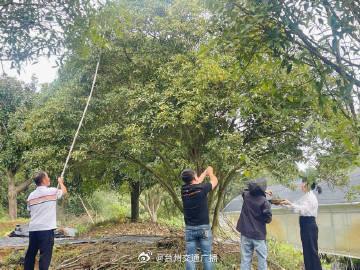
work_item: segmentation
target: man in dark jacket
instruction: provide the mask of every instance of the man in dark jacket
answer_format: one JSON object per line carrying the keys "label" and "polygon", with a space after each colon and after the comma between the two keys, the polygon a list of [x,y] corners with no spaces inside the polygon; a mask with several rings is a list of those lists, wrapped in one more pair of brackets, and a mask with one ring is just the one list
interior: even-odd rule
{"label": "man in dark jacket", "polygon": [[272,219],[271,207],[270,203],[266,200],[266,193],[272,195],[271,191],[266,190],[266,181],[263,177],[254,182],[249,183],[248,189],[244,191],[242,195],[243,199],[243,204],[241,214],[237,225],[237,229],[241,234],[241,248],[242,252],[241,259],[241,270],[251,270],[252,259],[254,250],[256,250],[258,258],[258,270],[267,270],[266,256],[267,258],[266,233],[266,223],[270,223]]}

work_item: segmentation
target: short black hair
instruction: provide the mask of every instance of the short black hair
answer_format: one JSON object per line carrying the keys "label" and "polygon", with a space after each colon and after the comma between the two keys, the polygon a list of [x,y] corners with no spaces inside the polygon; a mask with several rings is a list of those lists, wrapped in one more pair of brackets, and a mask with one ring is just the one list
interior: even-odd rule
{"label": "short black hair", "polygon": [[319,193],[317,194],[320,194],[322,193],[322,189],[316,182],[312,182],[311,185],[310,184],[307,178],[308,177],[302,177],[302,183],[307,183],[308,188],[310,186],[311,190],[315,190]]}
{"label": "short black hair", "polygon": [[181,172],[181,174],[182,180],[186,183],[190,183],[195,177],[195,171],[192,169],[186,169]]}
{"label": "short black hair", "polygon": [[46,172],[40,171],[36,173],[33,179],[36,185],[39,186],[40,186],[42,181],[46,176],[48,174],[44,173]]}
{"label": "short black hair", "polygon": [[315,188],[318,193],[319,194],[323,193],[322,192],[322,188],[314,182],[313,184],[312,182],[311,188],[313,191]]}

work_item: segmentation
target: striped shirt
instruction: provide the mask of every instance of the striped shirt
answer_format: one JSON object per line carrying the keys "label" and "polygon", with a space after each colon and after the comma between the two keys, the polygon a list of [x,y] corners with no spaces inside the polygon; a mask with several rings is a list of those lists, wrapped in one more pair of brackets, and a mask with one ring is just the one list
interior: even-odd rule
{"label": "striped shirt", "polygon": [[56,200],[61,198],[62,194],[62,191],[52,187],[38,186],[29,196],[27,200],[27,208],[30,213],[31,217],[29,225],[29,231],[39,231],[56,229]]}

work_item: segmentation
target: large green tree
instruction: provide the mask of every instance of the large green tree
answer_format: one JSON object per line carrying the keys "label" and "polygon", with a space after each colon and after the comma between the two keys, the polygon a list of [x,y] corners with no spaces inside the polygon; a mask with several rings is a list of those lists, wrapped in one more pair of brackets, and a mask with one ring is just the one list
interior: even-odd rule
{"label": "large green tree", "polygon": [[[358,53],[360,49],[360,33],[359,29],[360,7],[357,1],[308,0],[294,1],[274,1],[270,0],[248,1],[244,0],[226,1],[213,1],[208,1],[216,14],[214,18],[215,32],[218,43],[236,52],[240,67],[243,69],[259,55],[278,58],[282,63],[282,68],[290,74],[295,66],[304,65],[308,67],[308,79],[303,86],[317,89],[312,98],[319,104],[317,112],[306,126],[312,146],[310,151],[321,177],[336,182],[342,178],[349,168],[359,165],[359,110],[357,104],[359,103],[360,67],[358,60]],[[335,177],[338,171],[340,177]]]}
{"label": "large green tree", "polygon": [[[179,192],[182,183],[179,174],[183,168],[192,167],[200,173],[207,165],[212,165],[219,179],[219,185],[209,198],[209,205],[213,212],[213,226],[216,227],[226,189],[235,176],[249,177],[264,169],[271,171],[279,179],[285,180],[297,173],[295,161],[302,160],[302,147],[307,144],[305,137],[307,130],[303,128],[314,113],[314,87],[304,87],[308,79],[309,69],[303,65],[296,66],[290,74],[283,70],[281,61],[275,58],[259,55],[246,65],[239,63],[236,52],[220,47],[206,51],[198,48],[208,45],[209,33],[205,26],[209,16],[204,8],[191,1],[136,1],[132,2],[110,3],[95,17],[86,32],[91,34],[79,38],[78,47],[73,51],[79,54],[86,51],[91,58],[81,59],[76,55],[70,58],[61,72],[61,87],[56,97],[47,101],[45,105],[32,113],[28,125],[37,158],[60,169],[58,160],[64,159],[69,144],[90,86],[99,47],[102,47],[101,62],[96,90],[68,171],[83,171],[88,183],[99,184],[99,172],[110,170],[125,162],[141,168],[146,171],[168,192],[177,207],[183,210]],[[132,169],[122,167],[123,173],[129,174]]]}
{"label": "large green tree", "polygon": [[[247,71],[238,77],[231,73],[228,67],[234,59],[226,57],[217,60],[193,56],[175,55],[171,61],[157,70],[156,79],[143,86],[135,85],[128,92],[130,103],[126,114],[130,116],[122,130],[123,140],[119,150],[124,157],[146,168],[163,186],[169,192],[178,208],[182,209],[178,188],[182,185],[179,175],[181,170],[190,166],[200,173],[207,165],[212,165],[219,179],[219,186],[209,199],[209,205],[214,207],[213,226],[216,227],[218,215],[221,209],[225,190],[233,178],[239,174],[246,178],[264,169],[269,169],[278,179],[287,180],[297,172],[295,162],[302,160],[301,147],[307,143],[304,139],[306,131],[302,127],[312,114],[313,99],[304,99],[306,92],[314,90],[301,87],[306,70],[300,69],[298,75],[290,78],[281,70],[280,63],[273,62],[262,67],[260,75],[259,65],[254,63]],[[151,161],[150,157],[156,159]]]}
{"label": "large green tree", "polygon": [[16,180],[16,175],[25,168],[26,160],[23,153],[28,149],[24,143],[24,139],[21,132],[25,129],[24,122],[32,106],[34,95],[35,97],[35,88],[30,86],[25,85],[21,82],[9,77],[0,77],[0,101],[1,105],[0,110],[0,161],[1,167],[5,169],[7,178],[7,189],[8,205],[9,219],[17,219],[17,196],[22,191],[31,183],[31,177],[30,179],[25,172],[25,179],[20,180]]}
{"label": "large green tree", "polygon": [[16,67],[19,69],[24,61],[29,61],[34,62],[39,56],[44,55],[48,56],[53,55],[59,56],[64,54],[65,44],[68,39],[66,34],[74,32],[73,27],[79,29],[80,25],[86,24],[86,16],[93,11],[89,0],[62,0],[58,1],[44,0],[32,0],[28,1],[20,0],[0,0],[0,42],[2,45],[0,48],[0,64],[4,61],[10,61],[12,67]]}

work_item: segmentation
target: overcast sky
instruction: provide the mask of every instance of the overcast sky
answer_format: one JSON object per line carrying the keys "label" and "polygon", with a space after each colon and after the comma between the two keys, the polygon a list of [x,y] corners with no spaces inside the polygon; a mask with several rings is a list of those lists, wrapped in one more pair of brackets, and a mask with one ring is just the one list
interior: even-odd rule
{"label": "overcast sky", "polygon": [[53,80],[57,78],[57,73],[58,67],[54,67],[55,65],[55,58],[40,57],[37,64],[32,65],[32,64],[23,65],[22,69],[20,74],[17,73],[16,69],[10,69],[10,64],[4,62],[4,69],[7,75],[18,78],[18,79],[27,83],[31,82],[31,78],[33,74],[38,78],[40,84],[52,82]]}

